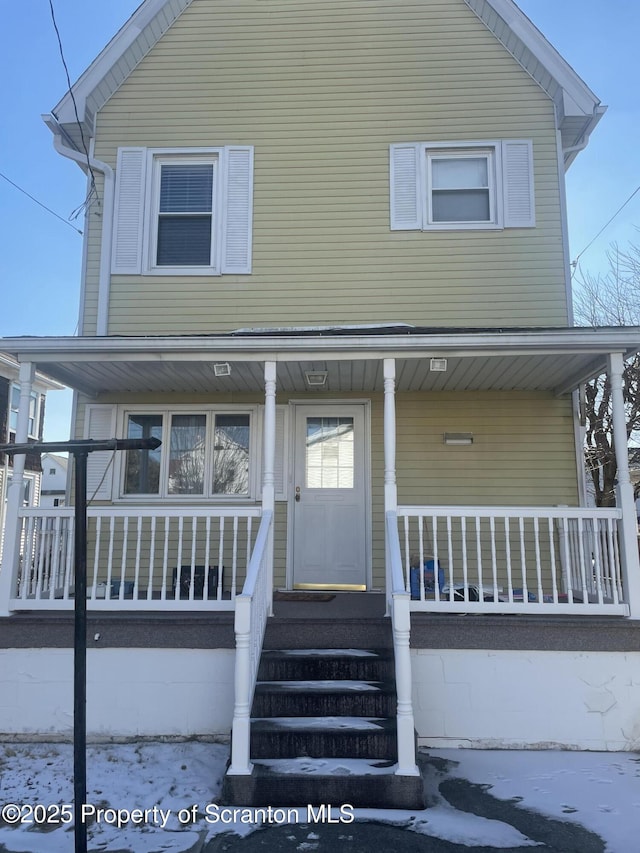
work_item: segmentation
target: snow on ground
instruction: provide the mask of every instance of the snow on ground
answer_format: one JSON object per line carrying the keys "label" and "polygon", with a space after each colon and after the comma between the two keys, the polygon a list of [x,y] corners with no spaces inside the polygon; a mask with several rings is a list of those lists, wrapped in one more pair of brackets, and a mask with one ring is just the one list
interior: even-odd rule
{"label": "snow on ground", "polygon": [[[239,810],[229,823],[222,821],[216,802],[228,754],[227,745],[192,743],[147,743],[90,746],[87,753],[88,805],[103,811],[89,827],[90,850],[150,852],[159,850],[180,853],[223,831],[245,835],[261,825],[260,816]],[[637,848],[637,833],[640,822],[640,755],[629,753],[600,753],[517,751],[429,750],[427,755],[447,761],[446,765],[425,764],[425,778],[437,794],[437,782],[445,777],[464,779],[482,786],[496,799],[518,800],[521,807],[581,824],[607,840],[607,853],[626,853]],[[5,807],[5,822],[0,821],[0,845],[16,853],[66,853],[73,849],[73,829],[67,811],[59,811],[64,823],[55,828],[34,826],[35,805],[57,808],[72,801],[72,746],[65,744],[4,744],[0,744],[0,805]],[[355,809],[356,820],[379,821],[470,847],[530,847],[536,844],[505,821],[487,819],[455,808],[440,796],[425,811],[377,810]],[[307,823],[307,809],[281,810],[270,823]],[[338,760],[341,772],[349,772],[350,763]],[[9,827],[18,813],[23,824]],[[6,804],[16,804],[23,808],[17,812]],[[292,770],[301,764],[292,760]],[[357,832],[353,823],[348,831]]]}

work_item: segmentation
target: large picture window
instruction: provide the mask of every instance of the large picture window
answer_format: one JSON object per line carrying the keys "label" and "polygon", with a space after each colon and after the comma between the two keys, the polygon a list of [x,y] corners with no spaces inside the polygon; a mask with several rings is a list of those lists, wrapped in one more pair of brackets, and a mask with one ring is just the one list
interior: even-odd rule
{"label": "large picture window", "polygon": [[251,467],[252,414],[248,412],[174,412],[165,411],[150,413],[125,413],[125,432],[128,438],[158,438],[163,442],[159,449],[128,451],[125,455],[122,496],[147,495],[160,497],[189,496],[213,497],[220,496],[250,497],[252,490]]}

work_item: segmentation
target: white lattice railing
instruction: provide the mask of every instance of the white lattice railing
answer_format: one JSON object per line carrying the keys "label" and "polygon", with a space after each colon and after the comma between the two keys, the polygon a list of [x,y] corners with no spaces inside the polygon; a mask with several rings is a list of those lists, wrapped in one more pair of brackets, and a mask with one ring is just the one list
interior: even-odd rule
{"label": "white lattice railing", "polygon": [[232,733],[231,761],[228,772],[233,775],[247,775],[251,773],[250,750],[250,715],[267,619],[272,607],[273,567],[272,527],[273,510],[264,510],[247,576],[242,592],[236,599],[235,625],[236,645],[235,672],[235,700]]}
{"label": "white lattice railing", "polygon": [[404,506],[397,509],[405,588],[411,595],[412,610],[551,613],[567,611],[591,614],[601,613],[629,615],[623,586],[619,543],[621,512],[617,509],[564,508],[502,508]]}
{"label": "white lattice railing", "polygon": [[[88,508],[87,517],[87,606],[91,609],[120,610],[213,610],[233,609],[238,587],[243,584],[253,548],[260,508],[195,508],[177,507],[127,508]],[[65,609],[73,607],[73,562],[74,512],[72,508],[55,509],[23,508],[19,514],[22,526],[19,570],[11,606],[12,610]]]}

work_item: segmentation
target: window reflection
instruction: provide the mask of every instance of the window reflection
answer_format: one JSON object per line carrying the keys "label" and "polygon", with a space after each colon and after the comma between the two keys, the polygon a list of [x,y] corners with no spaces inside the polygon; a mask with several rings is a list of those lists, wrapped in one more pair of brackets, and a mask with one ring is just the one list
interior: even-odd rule
{"label": "window reflection", "polygon": [[206,415],[173,415],[171,421],[169,471],[168,494],[204,494],[205,443],[206,437]]}
{"label": "window reflection", "polygon": [[227,494],[244,495],[249,493],[249,415],[217,415],[215,419],[214,446],[214,471],[213,492],[217,494]]}
{"label": "window reflection", "polygon": [[354,418],[312,417],[307,419],[306,446],[306,487],[311,488],[354,488]]}
{"label": "window reflection", "polygon": [[[126,452],[125,489],[125,494],[155,494],[159,493],[161,452],[159,448],[155,450],[130,450]],[[127,437],[132,439],[155,438],[162,439],[162,415],[129,415]]]}

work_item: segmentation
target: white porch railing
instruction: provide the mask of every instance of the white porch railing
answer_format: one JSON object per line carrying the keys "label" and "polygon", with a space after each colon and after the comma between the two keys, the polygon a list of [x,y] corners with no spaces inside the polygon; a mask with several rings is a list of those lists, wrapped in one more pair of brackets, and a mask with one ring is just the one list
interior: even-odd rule
{"label": "white porch railing", "polygon": [[398,512],[405,589],[411,594],[411,609],[423,611],[615,614],[628,616],[629,610],[623,586],[619,540],[622,512],[618,509],[560,508],[504,508],[401,506]]}
{"label": "white porch railing", "polygon": [[[87,608],[97,610],[234,610],[237,586],[243,582],[253,549],[255,519],[262,515],[259,507],[218,508],[168,507],[92,507],[87,510]],[[15,590],[10,602],[11,610],[68,609],[73,607],[73,562],[74,512],[72,508],[55,509],[25,508],[20,510],[21,536],[20,562]]]}
{"label": "white porch railing", "polygon": [[235,676],[235,700],[232,733],[231,762],[228,771],[230,775],[249,775],[253,769],[250,760],[250,715],[267,619],[272,607],[273,567],[272,528],[273,510],[265,510],[262,519],[242,593],[236,597],[235,627],[236,641]]}
{"label": "white porch railing", "polygon": [[412,679],[410,649],[410,600],[404,584],[398,529],[397,514],[390,510],[386,516],[387,607],[391,616],[394,650],[396,690],[397,698],[397,738],[398,766],[396,771],[397,775],[420,775],[415,760],[415,743],[414,720],[412,701]]}

